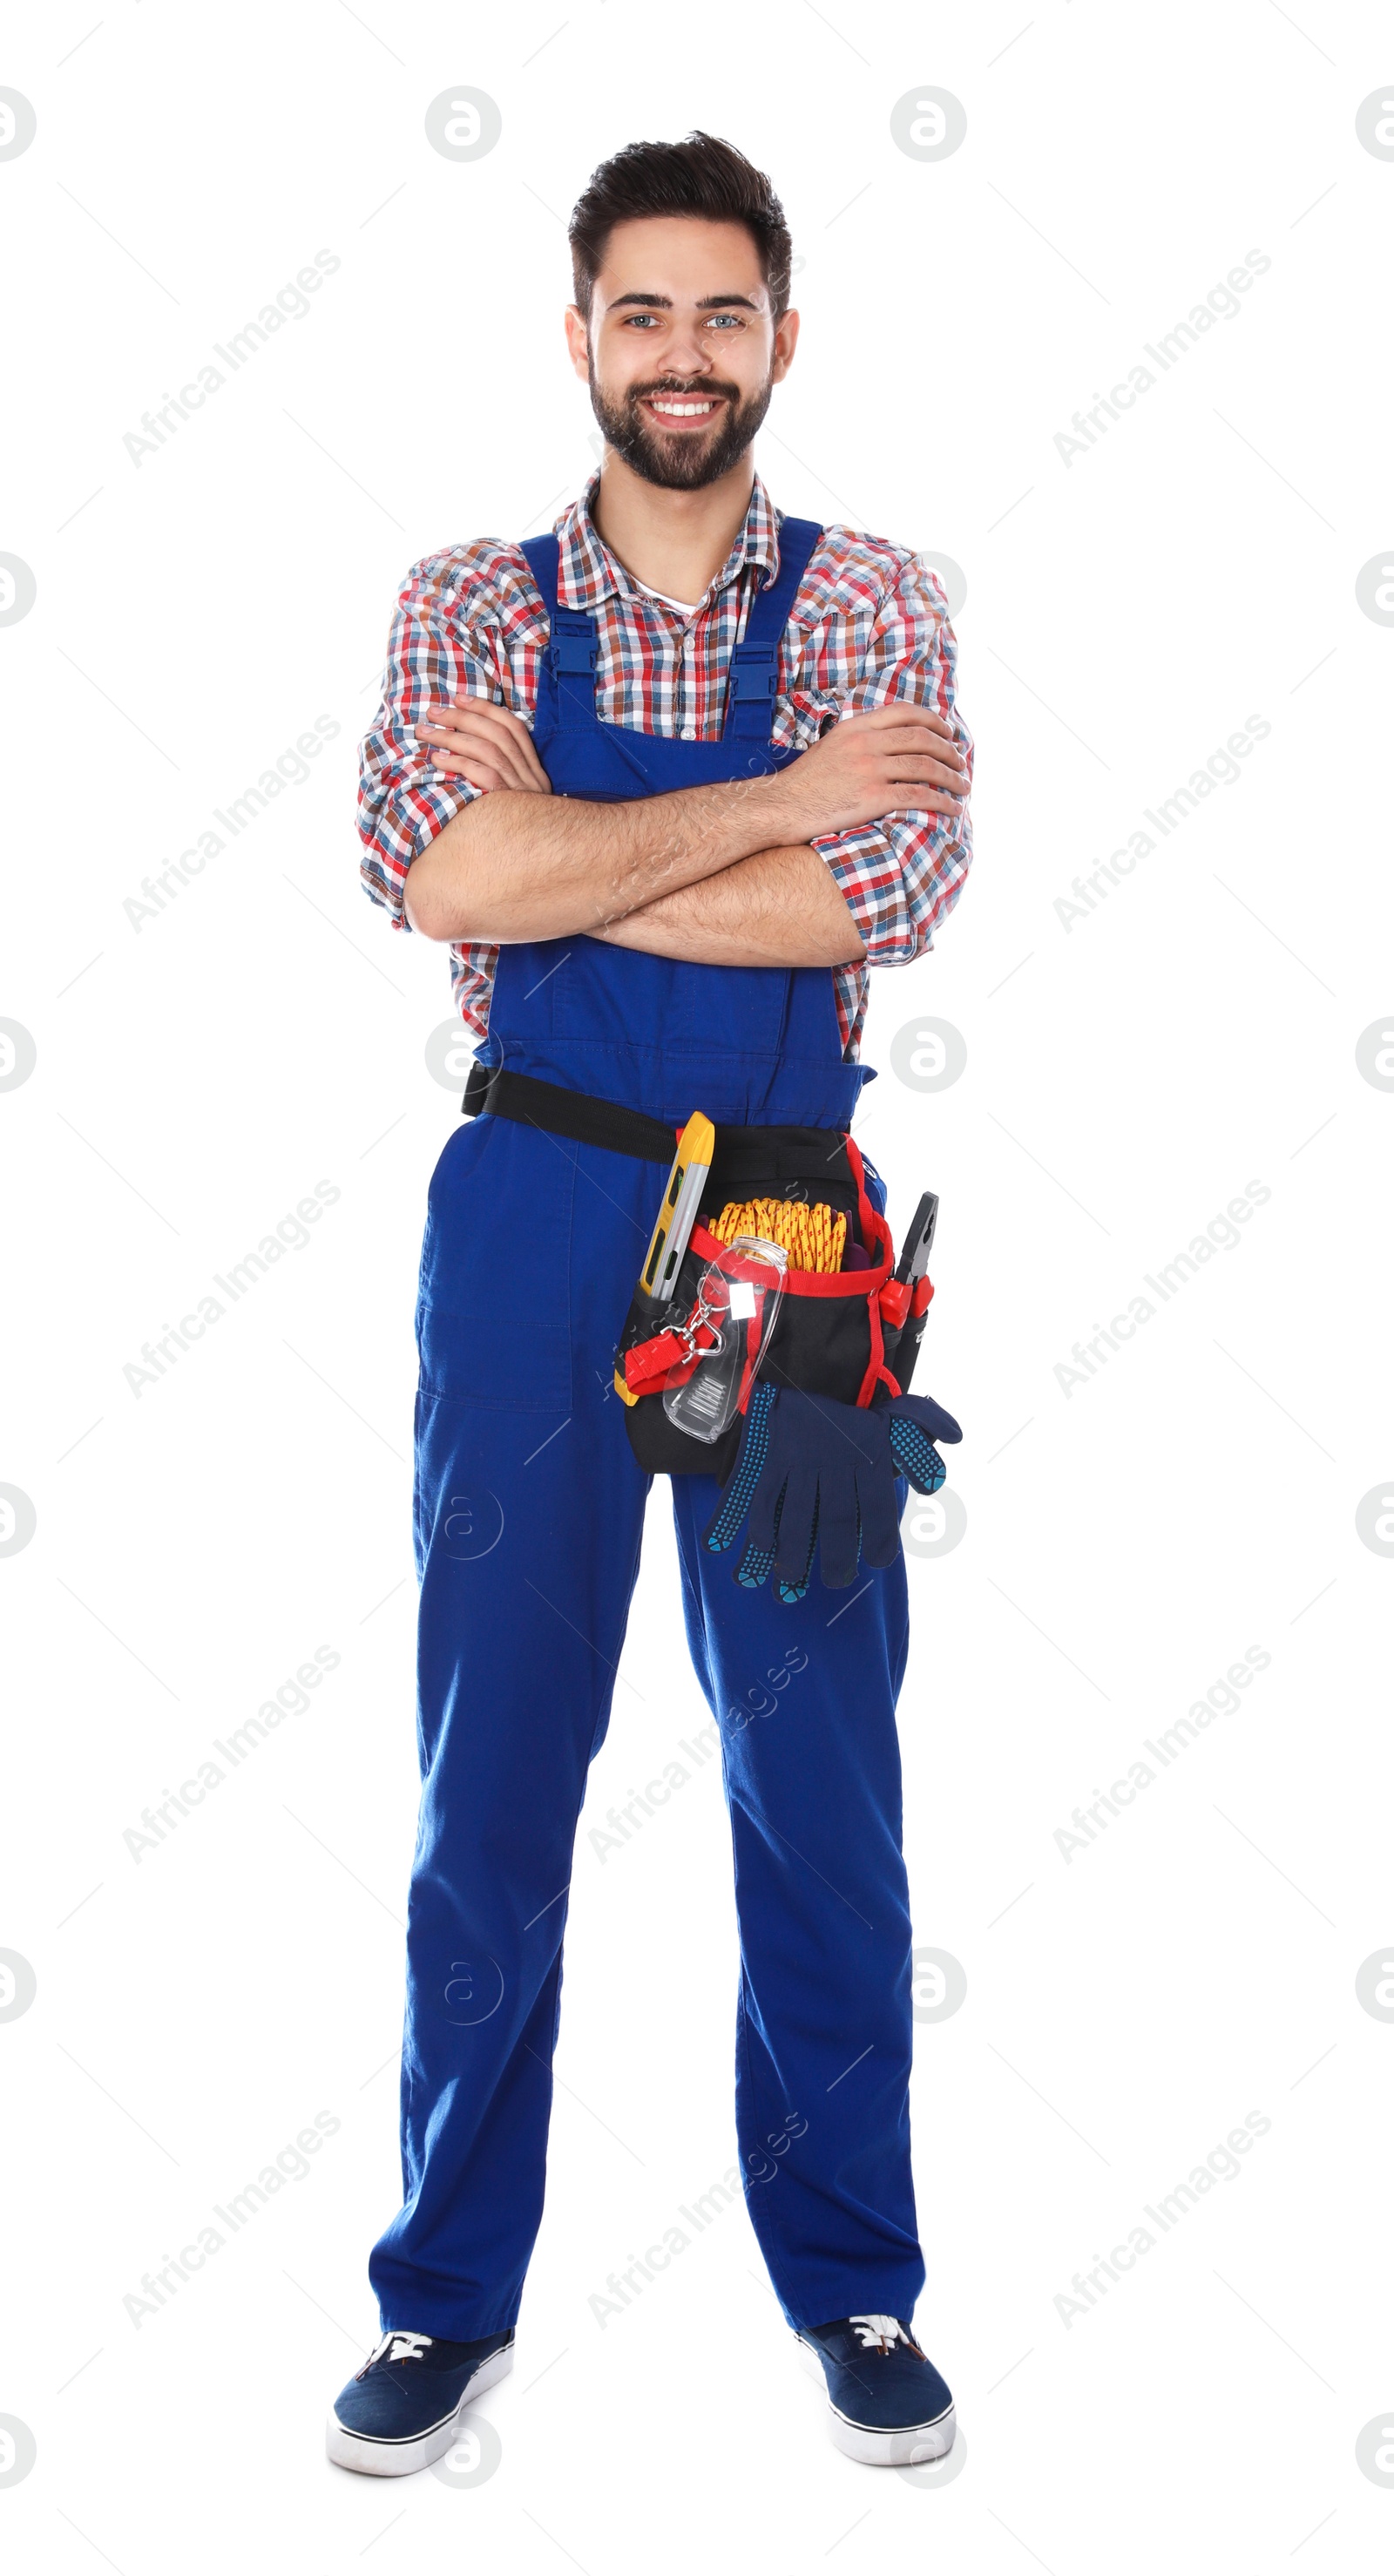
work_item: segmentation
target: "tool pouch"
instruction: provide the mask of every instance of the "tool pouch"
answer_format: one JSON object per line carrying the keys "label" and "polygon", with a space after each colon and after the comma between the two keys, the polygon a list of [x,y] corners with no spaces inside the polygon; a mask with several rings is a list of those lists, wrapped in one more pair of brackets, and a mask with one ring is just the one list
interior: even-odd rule
{"label": "tool pouch", "polygon": [[[850,1238],[859,1240],[871,1266],[832,1273],[785,1271],[783,1298],[760,1372],[760,1379],[852,1405],[868,1405],[881,1384],[893,1395],[903,1391],[892,1362],[903,1344],[916,1350],[928,1301],[926,1280],[916,1292],[893,1279],[894,1253],[889,1226],[869,1192],[862,1157],[849,1135],[833,1163],[822,1148],[811,1167],[805,1153],[794,1157],[816,1178],[786,1177],[778,1147],[770,1147],[770,1168],[761,1170],[750,1159],[756,1131],[743,1130],[739,1180],[719,1148],[701,1214],[714,1217],[729,1197],[800,1196],[846,1207]],[[637,1290],[616,1353],[616,1367],[638,1399],[626,1406],[627,1429],[638,1462],[648,1474],[700,1473],[724,1479],[734,1463],[743,1425],[743,1409],[717,1440],[705,1443],[674,1427],[664,1411],[663,1390],[691,1375],[700,1358],[675,1355],[671,1331],[692,1315],[704,1269],[724,1249],[698,1217],[672,1298],[662,1305]],[[911,1312],[923,1295],[918,1320]]]}

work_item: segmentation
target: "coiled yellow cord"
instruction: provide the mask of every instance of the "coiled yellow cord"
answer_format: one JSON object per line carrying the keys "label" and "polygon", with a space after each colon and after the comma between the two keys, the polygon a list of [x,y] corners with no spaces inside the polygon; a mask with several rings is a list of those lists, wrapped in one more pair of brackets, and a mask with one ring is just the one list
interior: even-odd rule
{"label": "coiled yellow cord", "polygon": [[847,1218],[843,1212],[835,1213],[828,1204],[763,1198],[744,1203],[728,1203],[708,1229],[724,1245],[743,1235],[757,1235],[777,1243],[787,1252],[791,1269],[807,1272],[836,1272],[841,1269],[846,1239]]}

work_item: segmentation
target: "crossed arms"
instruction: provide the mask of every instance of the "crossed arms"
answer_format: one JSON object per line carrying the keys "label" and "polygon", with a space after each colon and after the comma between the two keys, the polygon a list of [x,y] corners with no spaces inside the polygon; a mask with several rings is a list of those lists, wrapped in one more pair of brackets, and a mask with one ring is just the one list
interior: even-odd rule
{"label": "crossed arms", "polygon": [[867,949],[827,864],[811,842],[910,809],[957,815],[967,794],[967,769],[950,724],[931,710],[899,701],[842,720],[798,759],[771,777],[729,782],[615,804],[554,797],[525,723],[489,700],[466,696],[432,708],[417,730],[435,768],[483,790],[427,844],[410,866],[403,901],[412,928],[440,941],[506,943],[585,933],[618,945],[699,962],[739,966],[830,966],[861,961]]}

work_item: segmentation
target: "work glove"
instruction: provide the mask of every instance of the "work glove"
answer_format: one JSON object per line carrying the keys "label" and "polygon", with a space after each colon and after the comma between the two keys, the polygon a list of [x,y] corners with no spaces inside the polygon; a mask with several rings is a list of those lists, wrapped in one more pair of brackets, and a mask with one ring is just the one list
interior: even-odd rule
{"label": "work glove", "polygon": [[864,1409],[759,1380],[749,1399],[740,1448],[702,1542],[714,1555],[730,1549],[748,1519],[746,1544],[734,1576],[745,1588],[759,1588],[773,1573],[775,1590],[785,1603],[799,1602],[808,1590],[815,1545],[820,1549],[821,1582],[830,1589],[851,1585],[862,1557],[874,1568],[891,1565],[900,1546],[896,1476],[903,1474],[923,1494],[938,1491],[946,1472],[934,1442],[961,1440],[959,1425],[929,1398],[904,1396]]}

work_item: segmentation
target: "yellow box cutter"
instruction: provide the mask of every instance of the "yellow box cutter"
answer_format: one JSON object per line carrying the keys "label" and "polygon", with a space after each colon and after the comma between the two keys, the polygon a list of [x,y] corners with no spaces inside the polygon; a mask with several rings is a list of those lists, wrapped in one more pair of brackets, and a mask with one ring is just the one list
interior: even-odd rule
{"label": "yellow box cutter", "polygon": [[[638,1282],[640,1292],[659,1304],[670,1301],[712,1164],[716,1139],[715,1126],[699,1111],[690,1117],[679,1138],[677,1151]],[[628,1407],[640,1401],[626,1383],[622,1367],[615,1367],[614,1390]]]}

